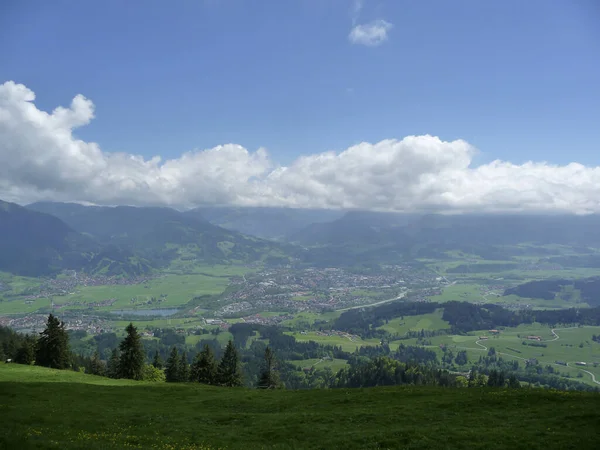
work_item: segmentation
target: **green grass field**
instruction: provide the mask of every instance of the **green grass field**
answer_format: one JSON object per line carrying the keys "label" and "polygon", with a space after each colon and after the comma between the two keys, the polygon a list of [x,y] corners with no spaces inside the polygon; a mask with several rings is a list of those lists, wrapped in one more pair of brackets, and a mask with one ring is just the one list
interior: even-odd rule
{"label": "green grass field", "polygon": [[[552,334],[550,327],[538,324],[502,329],[500,334],[494,337],[486,330],[477,331],[466,335],[443,335],[430,338],[431,343],[429,347],[439,352],[439,345],[445,345],[454,351],[467,350],[470,362],[476,362],[480,356],[487,354],[487,349],[494,347],[499,354],[506,359],[517,359],[523,363],[525,359],[535,358],[544,366],[549,364],[562,373],[567,373],[574,379],[595,386],[600,384],[594,382],[590,374],[583,371],[589,371],[596,377],[596,381],[600,382],[600,345],[591,339],[592,335],[600,333],[600,327],[581,327],[566,329],[557,328],[555,332],[558,336]],[[540,336],[545,347],[538,347],[523,345],[522,341],[531,342],[525,338],[529,336]],[[407,345],[417,345],[416,339],[400,341]],[[568,367],[556,365],[556,361],[569,363]],[[575,362],[586,362],[587,366],[577,366]],[[488,340],[479,340],[479,336],[488,336]]]}
{"label": "green grass field", "polygon": [[[569,308],[574,306],[581,307],[589,307],[586,303],[567,301],[560,298],[551,300],[524,298],[514,295],[504,296],[502,290],[488,290],[486,286],[491,278],[488,278],[479,285],[475,282],[459,283],[445,287],[440,295],[431,296],[430,300],[434,302],[442,303],[450,301],[456,301],[476,303],[491,303],[508,306],[511,305],[528,305],[534,308],[551,309]],[[487,275],[492,278],[492,273]]]}
{"label": "green grass field", "polygon": [[[143,284],[111,286],[97,286],[81,287],[72,295],[53,298],[56,304],[77,303],[81,305],[69,306],[65,309],[83,307],[92,302],[96,302],[112,298],[118,299],[111,307],[102,307],[97,310],[106,311],[117,309],[130,309],[134,308],[143,309],[165,308],[182,307],[194,297],[207,294],[219,294],[224,291],[228,284],[228,278],[219,276],[209,276],[197,274],[195,275],[166,275]],[[164,301],[145,304],[151,297],[159,298],[165,294]]]}
{"label": "green grass field", "polygon": [[344,351],[351,352],[355,351],[357,347],[372,345],[377,345],[381,342],[377,339],[370,339],[366,340],[359,337],[354,337],[354,340],[350,340],[349,338],[335,335],[333,336],[323,336],[316,333],[318,332],[306,332],[306,334],[302,334],[299,332],[287,332],[285,333],[291,335],[299,342],[304,342],[313,341],[325,345],[341,346]]}
{"label": "green grass field", "polygon": [[334,373],[336,373],[341,369],[347,366],[347,361],[343,359],[333,359],[329,360],[321,359],[307,359],[305,360],[292,360],[287,362],[295,365],[299,368],[302,369],[310,367],[314,367],[316,369],[323,369],[327,367],[331,368]]}
{"label": "green grass field", "polygon": [[[317,320],[333,321],[341,315],[342,312],[336,311],[334,312],[318,313],[306,312],[302,312],[295,314],[293,318],[289,320],[282,321],[281,325],[297,329],[303,329],[306,327],[304,325],[312,326]],[[261,313],[262,316],[266,314]]]}
{"label": "green grass field", "polygon": [[379,327],[379,328],[392,333],[397,333],[401,335],[405,334],[409,331],[432,330],[450,329],[450,324],[442,319],[443,309],[437,309],[434,313],[415,316],[406,316],[403,318],[396,318],[391,320],[386,324]]}
{"label": "green grass field", "polygon": [[107,380],[87,375],[32,367],[1,364],[0,372],[0,449],[115,449],[119,448],[192,449],[415,449],[591,449],[597,446],[597,433],[600,428],[600,395],[574,392],[553,392],[535,389],[507,390],[479,389],[451,389],[408,386],[364,389],[342,389],[299,391],[267,391],[219,388],[187,384],[147,383]]}

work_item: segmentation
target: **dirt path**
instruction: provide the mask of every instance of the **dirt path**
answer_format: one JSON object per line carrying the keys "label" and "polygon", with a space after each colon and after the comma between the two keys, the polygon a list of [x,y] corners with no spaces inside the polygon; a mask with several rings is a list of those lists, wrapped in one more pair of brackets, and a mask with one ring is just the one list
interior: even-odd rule
{"label": "dirt path", "polygon": [[543,342],[550,342],[555,341],[560,339],[560,336],[555,332],[557,331],[573,329],[579,328],[581,327],[566,327],[568,328],[563,328],[551,329],[551,333],[555,336],[554,337],[553,339],[546,340]]}

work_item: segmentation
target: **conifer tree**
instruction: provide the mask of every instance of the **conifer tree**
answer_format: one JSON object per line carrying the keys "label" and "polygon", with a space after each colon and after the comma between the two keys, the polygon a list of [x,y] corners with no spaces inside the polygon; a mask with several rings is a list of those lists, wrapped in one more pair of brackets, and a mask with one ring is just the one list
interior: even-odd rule
{"label": "conifer tree", "polygon": [[126,336],[119,346],[120,354],[118,370],[120,378],[123,378],[137,380],[142,380],[145,358],[145,354],[141,337],[137,331],[136,327],[131,323],[126,328]]}
{"label": "conifer tree", "polygon": [[218,384],[229,387],[242,386],[242,376],[239,363],[239,357],[232,340],[230,340],[227,345],[225,352],[218,366]]}
{"label": "conifer tree", "polygon": [[281,387],[281,384],[278,371],[276,366],[277,362],[274,354],[271,349],[267,346],[265,350],[264,359],[264,366],[258,383],[258,387],[262,389],[275,389]]}
{"label": "conifer tree", "polygon": [[15,362],[19,364],[31,365],[34,361],[35,357],[35,347],[36,343],[34,338],[32,336],[26,335],[21,345],[17,351],[15,357]]}
{"label": "conifer tree", "polygon": [[508,387],[511,388],[521,388],[521,385],[515,374],[511,374],[508,379]]}
{"label": "conifer tree", "polygon": [[179,357],[178,352],[176,347],[173,347],[169,357],[166,363],[165,373],[167,382],[179,382]]}
{"label": "conifer tree", "polygon": [[37,344],[37,349],[35,357],[35,361],[36,365],[58,369],[65,369],[69,368],[71,356],[69,348],[69,339],[64,322],[62,322],[56,317],[50,314],[48,318],[45,330],[41,332]]}
{"label": "conifer tree", "polygon": [[100,357],[98,351],[96,350],[93,355],[90,362],[90,373],[94,375],[104,376],[106,370],[104,364],[100,359]]}
{"label": "conifer tree", "polygon": [[179,366],[179,372],[178,377],[180,382],[188,382],[190,378],[190,369],[187,358],[187,354],[184,350],[180,357]]}
{"label": "conifer tree", "polygon": [[216,384],[217,378],[217,364],[210,346],[205,345],[203,350],[197,354],[192,366],[191,381],[207,384]]}
{"label": "conifer tree", "polygon": [[116,348],[112,350],[111,356],[108,362],[107,367],[107,376],[111,378],[119,378],[119,360],[120,360],[118,351]]}
{"label": "conifer tree", "polygon": [[162,369],[164,365],[163,362],[163,361],[158,350],[156,350],[153,360],[152,364],[155,368],[160,369]]}

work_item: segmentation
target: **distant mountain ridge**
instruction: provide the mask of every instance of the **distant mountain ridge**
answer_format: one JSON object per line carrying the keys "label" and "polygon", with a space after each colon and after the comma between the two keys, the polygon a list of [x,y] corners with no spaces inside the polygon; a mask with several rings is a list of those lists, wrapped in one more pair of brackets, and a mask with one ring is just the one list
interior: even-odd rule
{"label": "distant mountain ridge", "polygon": [[282,240],[312,224],[330,222],[343,216],[343,211],[263,207],[202,207],[185,212],[186,215],[208,221],[213,224],[227,229],[237,231],[244,234],[267,239],[275,239]]}
{"label": "distant mountain ridge", "polygon": [[[445,258],[445,251],[457,250],[478,255],[485,259],[509,259],[519,251],[513,247],[510,254],[504,247],[529,244],[538,246],[556,244],[578,247],[584,252],[591,247],[600,248],[600,215],[581,216],[567,215],[538,215],[478,214],[446,215],[432,214],[422,215],[361,212],[350,212],[335,221],[310,225],[290,236],[289,241],[310,248],[313,255],[318,252],[332,264],[336,261],[342,262],[352,259],[359,261],[387,263],[416,258]],[[542,247],[534,250],[542,253]]]}
{"label": "distant mountain ridge", "polygon": [[191,215],[169,208],[120,206],[112,207],[84,206],[78,204],[45,202],[28,205],[29,209],[54,215],[62,220],[75,230],[89,235],[99,242],[128,250],[148,260],[155,267],[164,267],[176,259],[184,259],[214,264],[243,263],[262,261],[268,262],[270,258],[286,258],[286,248],[280,244],[244,235],[212,224],[197,214]]}
{"label": "distant mountain ridge", "polygon": [[58,218],[50,215],[30,210],[12,203],[0,201],[0,270],[19,274],[36,276],[50,274],[63,268],[75,266],[85,266],[86,262],[85,254],[90,255],[99,250],[94,241],[78,233]]}

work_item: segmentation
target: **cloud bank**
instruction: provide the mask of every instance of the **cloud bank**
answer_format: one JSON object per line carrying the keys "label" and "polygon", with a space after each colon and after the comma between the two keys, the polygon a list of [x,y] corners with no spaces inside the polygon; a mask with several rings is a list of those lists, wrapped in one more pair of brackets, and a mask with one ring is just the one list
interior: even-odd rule
{"label": "cloud bank", "polygon": [[378,19],[368,23],[354,26],[350,32],[348,38],[351,43],[368,46],[378,46],[385,42],[388,38],[388,34],[394,25],[382,19]]}
{"label": "cloud bank", "polygon": [[385,211],[438,211],[442,212],[541,211],[583,213],[600,212],[600,167],[588,167],[575,163],[563,166],[532,162],[520,165],[499,160],[473,168],[472,159],[477,150],[463,140],[447,141],[428,135],[389,139],[376,143],[361,143],[340,152],[313,153],[302,156],[286,167],[275,164],[264,149],[251,152],[238,145],[231,144],[184,153],[178,159],[162,160],[159,156],[149,159],[133,154],[103,152],[98,144],[77,139],[72,131],[89,123],[94,117],[94,103],[79,94],[68,108],[59,107],[50,113],[38,109],[34,103],[35,94],[24,85],[8,82],[0,85],[0,199],[22,203],[40,200],[88,202],[97,204],[160,205],[187,207],[215,204],[225,205],[363,209]]}

